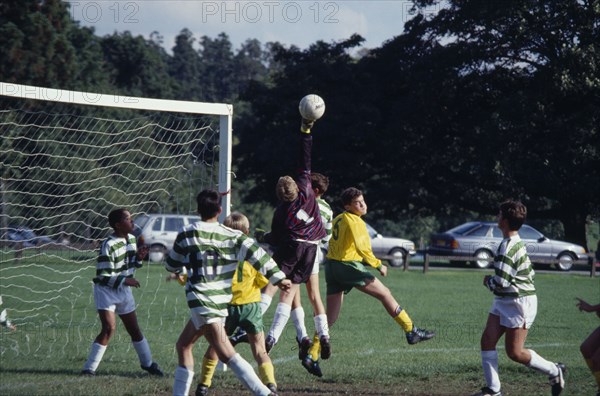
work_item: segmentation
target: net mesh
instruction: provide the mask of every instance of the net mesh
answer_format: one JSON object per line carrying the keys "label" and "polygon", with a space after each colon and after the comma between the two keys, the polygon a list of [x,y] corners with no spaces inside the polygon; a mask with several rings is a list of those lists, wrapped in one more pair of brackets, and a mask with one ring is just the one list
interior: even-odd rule
{"label": "net mesh", "polygon": [[[174,213],[187,214],[196,212],[195,195],[203,188],[215,188],[219,179],[219,116],[94,107],[0,96],[0,166],[1,170],[0,201],[0,295],[10,320],[18,326],[16,332],[0,328],[0,357],[15,356],[64,355],[77,349],[84,356],[99,328],[93,300],[91,280],[95,274],[95,264],[99,245],[111,232],[107,219],[108,211],[125,206],[134,216],[151,213]],[[139,305],[153,301],[146,309],[169,303],[186,310],[182,292],[166,298],[163,273],[147,266],[135,275],[146,289],[135,298]],[[140,325],[148,324],[149,319],[140,319]],[[119,336],[127,338],[126,331]]]}

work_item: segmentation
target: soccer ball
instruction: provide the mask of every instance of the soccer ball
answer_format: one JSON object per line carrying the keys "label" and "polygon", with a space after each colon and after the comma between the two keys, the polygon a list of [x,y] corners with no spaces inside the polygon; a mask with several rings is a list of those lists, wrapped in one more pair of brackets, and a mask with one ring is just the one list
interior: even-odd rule
{"label": "soccer ball", "polygon": [[299,111],[302,117],[310,121],[315,121],[322,117],[325,111],[325,104],[322,98],[315,94],[309,94],[302,98],[299,104]]}

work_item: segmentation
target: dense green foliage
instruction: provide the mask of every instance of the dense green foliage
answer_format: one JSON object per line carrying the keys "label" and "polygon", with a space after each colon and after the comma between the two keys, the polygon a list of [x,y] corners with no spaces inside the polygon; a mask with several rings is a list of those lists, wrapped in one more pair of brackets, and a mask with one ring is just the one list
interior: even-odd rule
{"label": "dense green foliage", "polygon": [[[405,33],[372,50],[359,49],[363,39],[356,35],[335,43],[316,42],[305,50],[250,39],[234,50],[227,34],[196,39],[188,28],[183,28],[169,54],[158,32],[148,39],[125,32],[101,37],[71,21],[66,4],[60,1],[11,0],[0,3],[0,81],[140,96],[233,103],[235,111],[234,185],[240,208],[260,217],[253,221],[261,227],[269,226],[268,208],[274,204],[273,185],[278,176],[294,171],[294,146],[288,143],[298,126],[297,104],[300,97],[312,91],[324,97],[328,107],[325,116],[315,127],[314,169],[330,176],[332,183],[328,199],[332,202],[343,188],[354,185],[364,189],[370,208],[369,221],[386,233],[397,233],[415,239],[459,223],[463,219],[494,216],[499,201],[511,196],[526,202],[532,220],[546,219],[547,228],[560,231],[550,235],[586,245],[586,226],[600,217],[600,0],[482,2],[474,0],[415,0],[415,16],[405,25]],[[441,12],[428,16],[423,9],[438,4]]]}

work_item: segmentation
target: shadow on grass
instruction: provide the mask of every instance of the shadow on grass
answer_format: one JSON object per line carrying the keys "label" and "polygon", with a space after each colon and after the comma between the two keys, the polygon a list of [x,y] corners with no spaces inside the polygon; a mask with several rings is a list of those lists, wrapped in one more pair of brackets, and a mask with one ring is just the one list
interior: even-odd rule
{"label": "shadow on grass", "polygon": [[[41,368],[37,369],[33,368],[0,368],[0,372],[4,375],[9,374],[28,374],[51,375],[70,375],[79,377],[92,379],[98,377],[112,377],[135,378],[141,378],[146,377],[159,378],[161,377],[152,376],[140,369],[140,372],[126,372],[104,371],[99,371],[93,376],[85,375],[81,374],[81,370],[54,369],[48,368]],[[168,377],[166,374],[164,378]]]}

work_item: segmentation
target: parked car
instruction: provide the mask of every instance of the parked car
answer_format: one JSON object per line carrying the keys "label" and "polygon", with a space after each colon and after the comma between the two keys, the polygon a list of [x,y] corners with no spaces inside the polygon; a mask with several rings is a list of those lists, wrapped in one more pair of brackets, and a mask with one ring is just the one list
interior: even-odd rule
{"label": "parked car", "polygon": [[149,250],[148,259],[153,262],[160,262],[165,258],[165,254],[171,249],[178,233],[184,226],[202,220],[198,215],[164,214],[145,214],[139,216],[134,219],[134,229],[133,234],[136,236],[138,245],[149,245]]}
{"label": "parked car", "polygon": [[[427,252],[432,255],[449,256],[475,256],[474,264],[479,268],[486,268],[491,265],[492,260],[503,237],[502,233],[495,222],[482,222],[478,221],[463,224],[442,233],[435,233],[431,235],[430,245]],[[587,253],[585,247],[568,242],[549,239],[536,229],[528,225],[523,225],[519,231],[520,236],[526,246],[529,257],[532,262],[556,259],[560,270],[567,271],[571,269],[575,260],[587,259]]]}
{"label": "parked car", "polygon": [[404,265],[407,256],[416,254],[415,244],[410,240],[392,237],[383,236],[367,223],[367,229],[371,239],[371,243],[373,252],[376,257],[382,260],[387,260],[390,266],[395,267],[399,267]]}
{"label": "parked car", "polygon": [[28,247],[39,246],[47,244],[56,243],[54,240],[46,236],[36,234],[32,229],[22,226],[15,225],[7,227],[6,237],[9,241],[16,242],[21,242],[23,245],[23,247]]}

